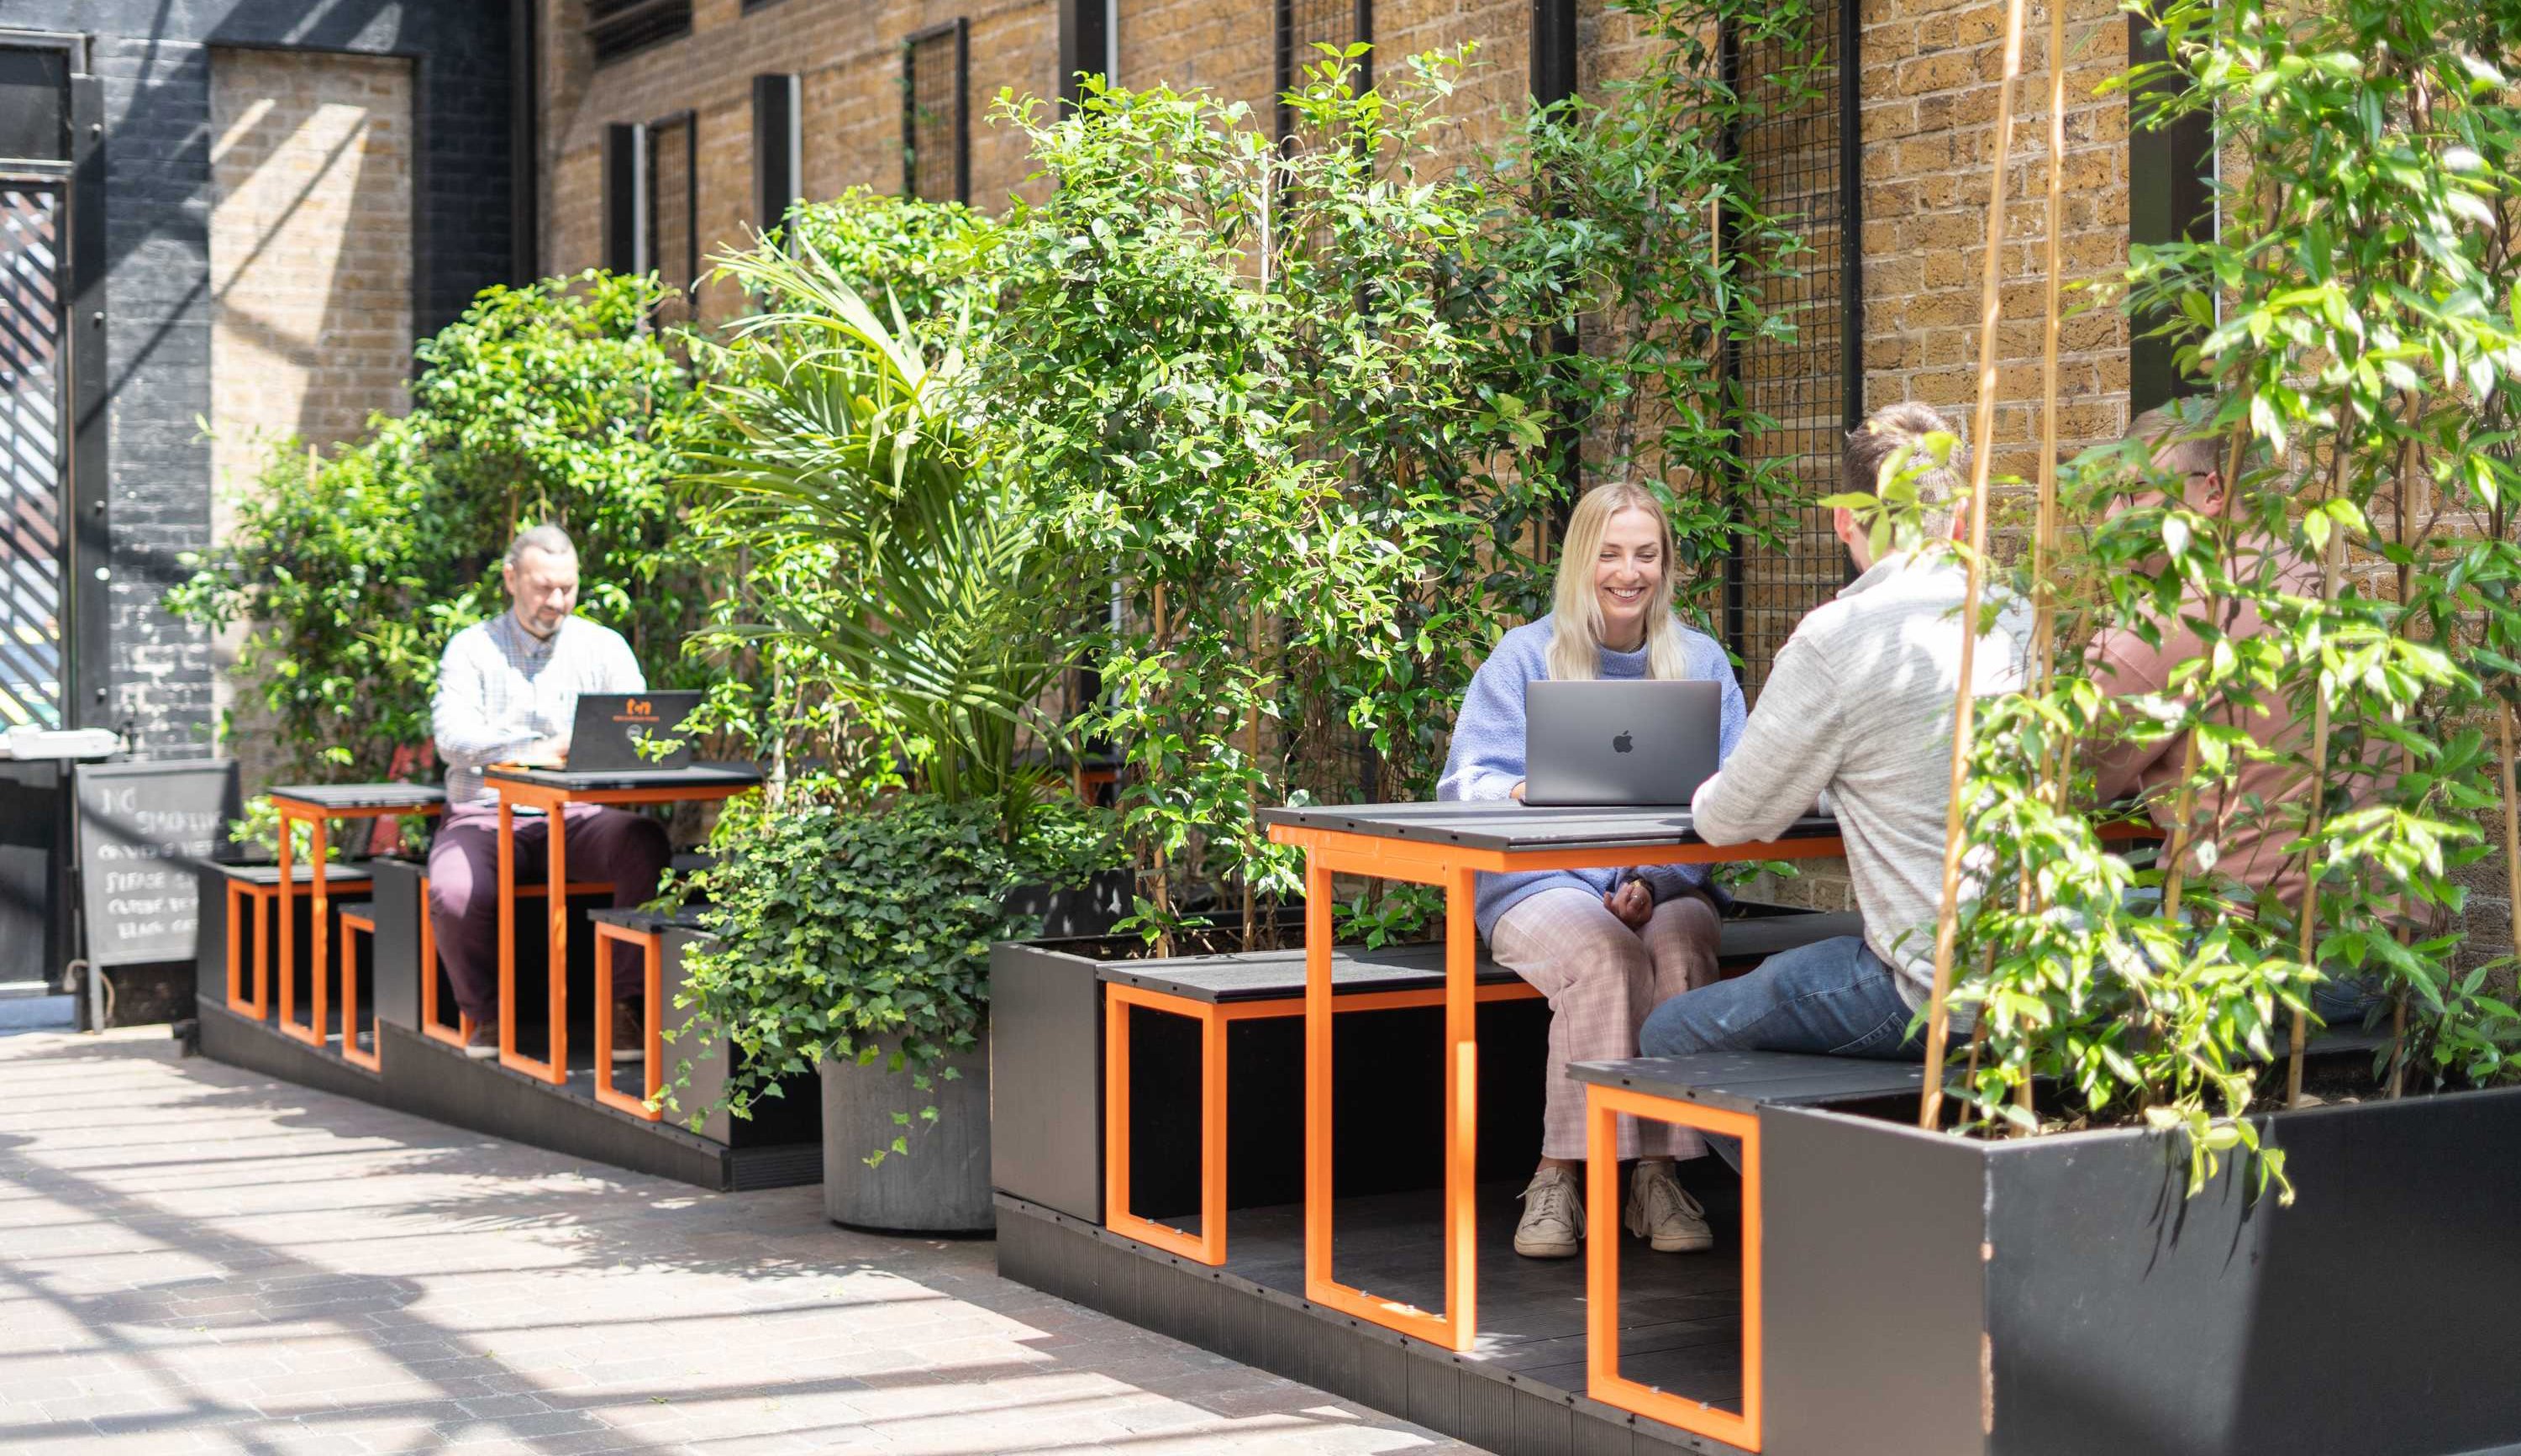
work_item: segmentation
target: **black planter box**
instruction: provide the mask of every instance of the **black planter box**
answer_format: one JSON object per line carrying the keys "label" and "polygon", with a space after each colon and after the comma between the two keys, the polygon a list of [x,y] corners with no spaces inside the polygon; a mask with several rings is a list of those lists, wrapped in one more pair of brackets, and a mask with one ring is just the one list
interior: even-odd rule
{"label": "black planter box", "polygon": [[1764,1109],[1766,1450],[1772,1456],[2295,1456],[2482,1452],[2521,1440],[2520,1342],[2501,1313],[2520,1297],[2521,1088],[2306,1110],[2266,1120],[2267,1142],[2286,1151],[2297,1201],[2283,1207],[2236,1163],[2189,1199],[2184,1141],[2135,1128],[1979,1143],[1840,1113]]}

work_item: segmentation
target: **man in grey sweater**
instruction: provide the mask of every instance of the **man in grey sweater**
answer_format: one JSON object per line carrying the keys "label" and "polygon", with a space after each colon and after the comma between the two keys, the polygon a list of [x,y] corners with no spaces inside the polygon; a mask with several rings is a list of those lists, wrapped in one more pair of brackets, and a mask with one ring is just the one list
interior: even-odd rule
{"label": "man in grey sweater", "polygon": [[[1910,1030],[1930,995],[1948,804],[1952,717],[1963,637],[1964,568],[1952,554],[1928,545],[1949,537],[1961,460],[1917,475],[1923,521],[1895,533],[1877,562],[1863,527],[1844,507],[1835,511],[1835,528],[1860,574],[1834,599],[1810,613],[1781,649],[1734,751],[1692,799],[1695,828],[1709,842],[1724,844],[1772,840],[1822,796],[1839,820],[1864,934],[1821,941],[1771,957],[1750,975],[1673,996],[1647,1017],[1638,1039],[1646,1056],[1758,1049],[1883,1058],[1915,1058],[1922,1053],[1922,1029]],[[1907,402],[1879,410],[1847,441],[1845,477],[1853,488],[1876,488],[1902,450],[1949,426],[1930,407]],[[2007,596],[1976,647],[1972,677],[1980,696],[2019,689],[2032,628],[2027,606]]]}

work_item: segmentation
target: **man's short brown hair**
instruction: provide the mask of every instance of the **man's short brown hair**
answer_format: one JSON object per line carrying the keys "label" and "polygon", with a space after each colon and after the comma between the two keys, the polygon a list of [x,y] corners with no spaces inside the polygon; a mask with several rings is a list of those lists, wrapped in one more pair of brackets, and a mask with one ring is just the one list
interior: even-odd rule
{"label": "man's short brown hair", "polygon": [[2127,438],[2146,443],[2156,468],[2183,476],[2220,474],[2224,468],[2223,445],[2211,427],[2216,411],[2213,399],[2199,397],[2176,400],[2143,412],[2131,422]]}
{"label": "man's short brown hair", "polygon": [[[1902,401],[1874,411],[1859,428],[1848,433],[1843,452],[1845,488],[1878,494],[1886,467],[1904,449],[1917,445],[1932,433],[1957,434],[1949,423],[1933,407],[1914,401]],[[1915,480],[1924,514],[1923,527],[1929,539],[1948,535],[1969,459],[1964,448],[1955,446],[1949,461],[1937,465],[1924,453],[1912,455],[1903,468],[1916,470]]]}

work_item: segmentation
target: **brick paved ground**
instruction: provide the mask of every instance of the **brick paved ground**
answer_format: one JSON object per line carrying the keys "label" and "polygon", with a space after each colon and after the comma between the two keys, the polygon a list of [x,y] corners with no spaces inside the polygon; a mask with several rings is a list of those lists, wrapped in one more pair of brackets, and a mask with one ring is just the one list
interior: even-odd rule
{"label": "brick paved ground", "polygon": [[1467,1449],[1397,1421],[996,1278],[990,1244],[855,1236],[822,1222],[816,1189],[719,1196],[516,1146],[174,1054],[161,1028],[88,1038],[42,1031],[0,1037],[0,1450],[176,1453],[542,1452],[911,1452],[952,1456],[1023,1451],[1373,1452]]}

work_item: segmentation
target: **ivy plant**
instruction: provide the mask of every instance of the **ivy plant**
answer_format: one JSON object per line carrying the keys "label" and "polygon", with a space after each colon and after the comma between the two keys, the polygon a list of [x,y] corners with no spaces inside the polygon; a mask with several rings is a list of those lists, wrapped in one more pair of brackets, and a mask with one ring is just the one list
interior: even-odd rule
{"label": "ivy plant", "polygon": [[[687,882],[708,900],[698,919],[715,936],[689,949],[680,1005],[692,1010],[701,1040],[676,1046],[678,1085],[688,1078],[692,1060],[715,1048],[728,1067],[722,1105],[743,1117],[762,1096],[781,1095],[780,1079],[812,1074],[826,1062],[883,1068],[907,1077],[894,1139],[867,1155],[869,1163],[911,1151],[911,1136],[940,1115],[931,1095],[938,1079],[960,1075],[951,1059],[976,1048],[985,1018],[990,942],[1031,933],[1026,914],[1008,909],[1007,896],[1022,886],[1078,884],[1111,859],[1104,819],[1073,803],[1044,805],[1011,841],[992,803],[906,794],[868,803],[855,787],[828,775],[805,775],[776,804],[758,792],[729,802],[722,837],[743,848]],[[695,1123],[715,1107],[691,1110]]]}

